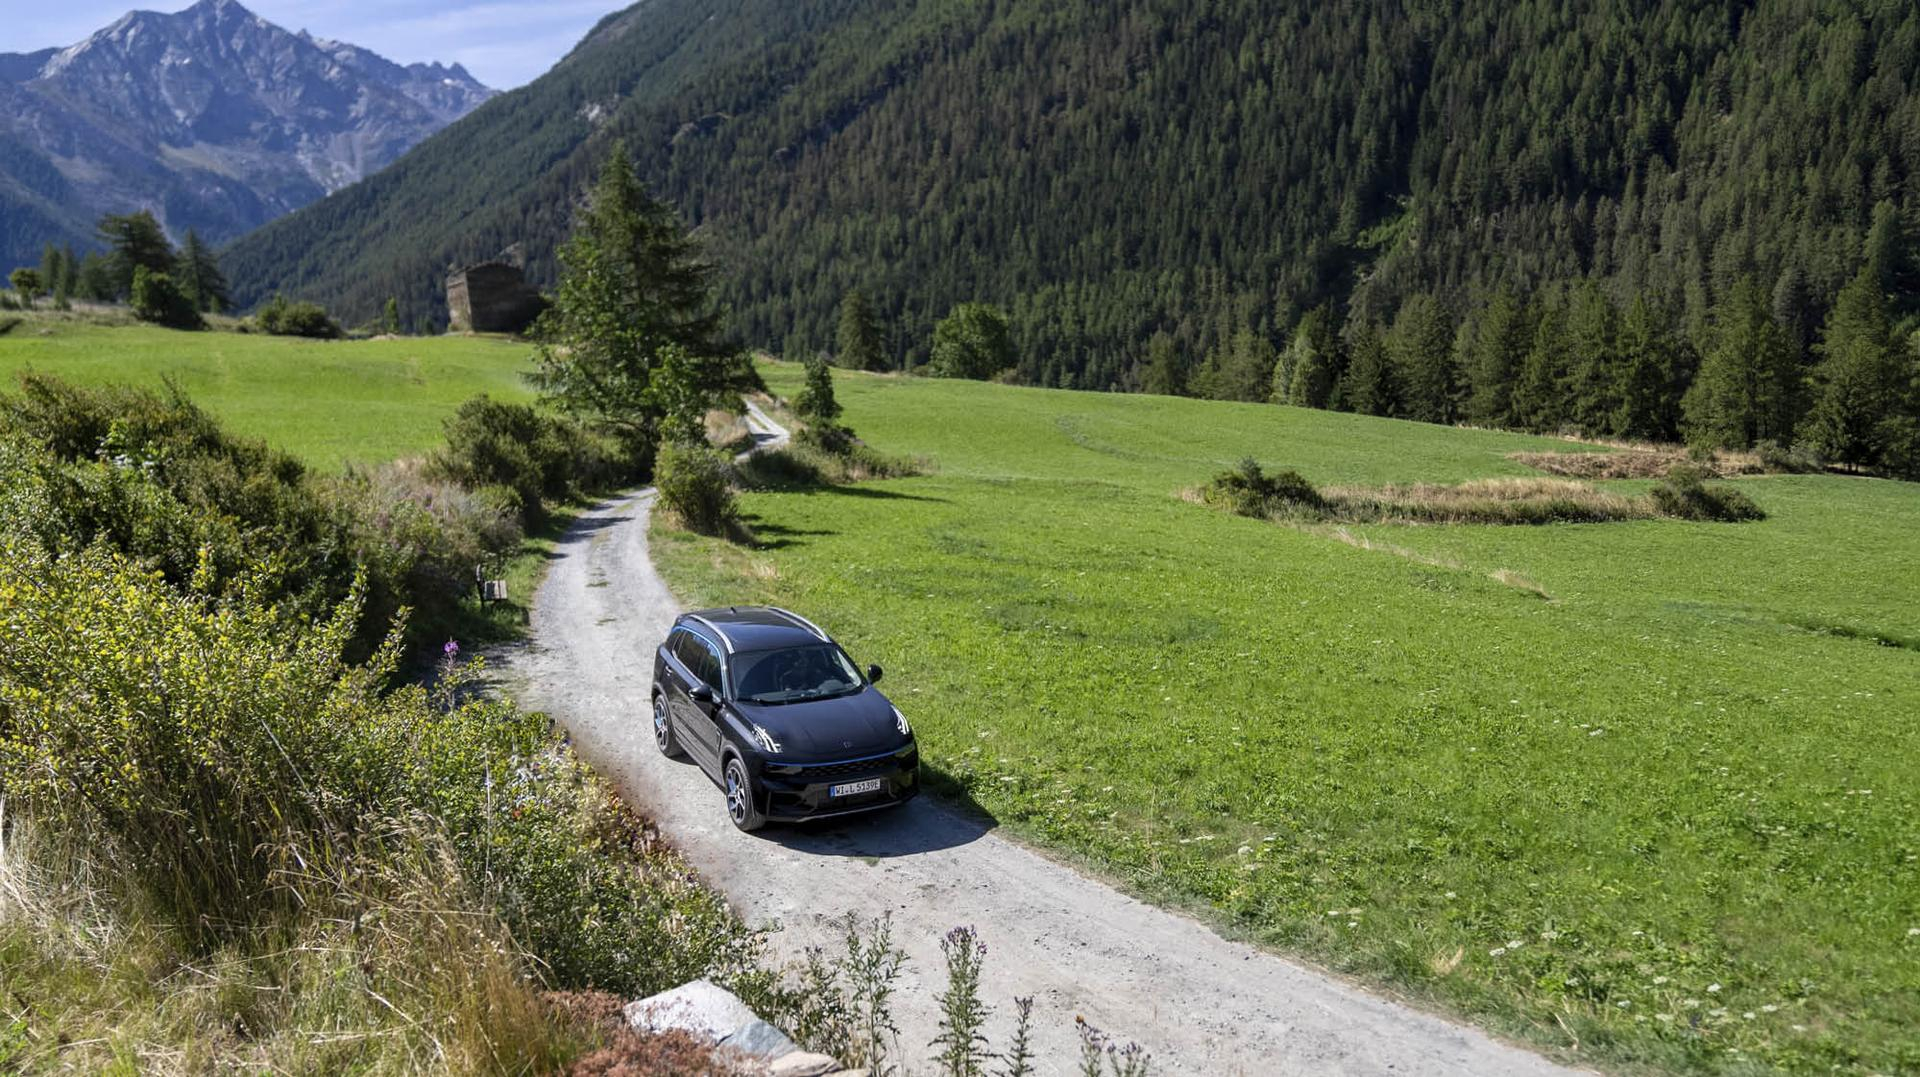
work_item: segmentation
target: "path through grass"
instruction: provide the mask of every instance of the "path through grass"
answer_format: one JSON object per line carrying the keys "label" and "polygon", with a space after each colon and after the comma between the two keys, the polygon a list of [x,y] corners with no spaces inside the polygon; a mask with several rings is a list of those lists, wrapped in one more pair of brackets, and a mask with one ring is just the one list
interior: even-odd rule
{"label": "path through grass", "polygon": [[[1201,904],[1227,926],[1591,1062],[1626,1070],[1895,1072],[1920,1068],[1920,730],[1920,654],[1872,640],[1920,638],[1920,486],[1831,476],[1738,480],[1771,518],[1739,525],[1654,520],[1545,527],[1353,526],[1358,542],[1219,513],[1177,496],[1247,454],[1324,483],[1448,482],[1530,473],[1506,456],[1565,443],[1279,408],[846,375],[838,386],[852,426],[883,451],[929,455],[938,470],[923,478],[743,498],[769,546],[755,550],[658,530],[663,569],[691,603],[774,601],[800,608],[889,674],[888,685],[921,732],[930,761],[1010,827],[1079,856],[1152,896]],[[783,395],[797,389],[797,367],[767,371]]]}

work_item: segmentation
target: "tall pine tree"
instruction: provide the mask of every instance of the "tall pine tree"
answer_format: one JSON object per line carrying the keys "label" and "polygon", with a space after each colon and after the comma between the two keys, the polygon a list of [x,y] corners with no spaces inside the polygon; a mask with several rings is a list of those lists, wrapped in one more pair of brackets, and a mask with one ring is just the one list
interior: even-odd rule
{"label": "tall pine tree", "polygon": [[879,372],[891,369],[891,364],[886,354],[878,317],[863,294],[857,289],[848,292],[841,304],[838,328],[838,360],[841,366],[851,369]]}
{"label": "tall pine tree", "polygon": [[1469,386],[1466,416],[1469,421],[1484,426],[1521,426],[1514,407],[1514,394],[1529,348],[1530,328],[1525,308],[1510,290],[1503,288],[1496,292],[1476,322],[1467,343],[1463,363]]}
{"label": "tall pine tree", "polygon": [[1455,366],[1454,329],[1446,309],[1429,293],[1416,293],[1402,305],[1386,342],[1401,390],[1401,415],[1414,420],[1450,424],[1459,417],[1462,380]]}
{"label": "tall pine tree", "polygon": [[1817,398],[1808,426],[1809,442],[1828,459],[1855,467],[1877,464],[1888,442],[1889,424],[1902,415],[1906,386],[1901,384],[1901,366],[1891,333],[1880,268],[1870,261],[1842,291],[1827,321],[1818,349],[1823,359],[1817,371]]}
{"label": "tall pine tree", "polygon": [[1394,365],[1384,337],[1372,322],[1363,320],[1351,330],[1348,345],[1350,361],[1340,393],[1344,406],[1351,411],[1374,416],[1393,417],[1401,414],[1401,393]]}
{"label": "tall pine tree", "polygon": [[1684,403],[1687,437],[1698,444],[1746,449],[1763,440],[1790,442],[1802,400],[1804,376],[1789,339],[1773,317],[1767,298],[1751,276],[1741,278],[1717,316],[1711,345]]}

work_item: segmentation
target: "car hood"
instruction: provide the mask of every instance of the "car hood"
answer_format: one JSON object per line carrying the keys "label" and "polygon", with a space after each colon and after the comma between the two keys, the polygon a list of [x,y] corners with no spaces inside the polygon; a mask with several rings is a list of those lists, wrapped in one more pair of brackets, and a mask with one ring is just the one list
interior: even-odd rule
{"label": "car hood", "polygon": [[904,741],[897,727],[892,704],[880,691],[869,686],[852,695],[814,701],[769,705],[735,703],[736,709],[746,721],[764,728],[782,746],[779,755],[784,758],[828,760],[889,751]]}

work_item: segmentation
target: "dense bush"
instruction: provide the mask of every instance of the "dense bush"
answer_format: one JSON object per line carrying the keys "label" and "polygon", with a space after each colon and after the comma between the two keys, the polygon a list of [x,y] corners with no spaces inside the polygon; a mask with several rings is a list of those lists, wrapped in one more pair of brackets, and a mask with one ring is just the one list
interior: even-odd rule
{"label": "dense bush", "polygon": [[1687,466],[1676,466],[1667,477],[1650,491],[1650,496],[1658,511],[1665,515],[1689,520],[1735,522],[1765,519],[1766,515],[1744,492],[1722,485],[1710,485],[1705,482],[1706,476],[1700,469]]}
{"label": "dense bush", "polygon": [[346,597],[358,572],[364,574],[367,600],[352,652],[364,656],[378,643],[395,611],[406,605],[426,612],[416,624],[437,630],[471,584],[473,567],[486,556],[513,548],[518,528],[497,497],[467,493],[402,467],[317,481],[291,456],[225,433],[208,415],[181,397],[119,387],[85,388],[29,375],[17,395],[0,398],[0,503],[49,550],[72,552],[102,541],[181,585],[197,580],[209,593],[224,598],[243,580],[262,600],[276,604],[290,623],[320,618]]}
{"label": "dense bush", "polygon": [[733,469],[730,461],[720,452],[704,445],[686,445],[675,443],[662,448],[655,467],[655,480],[661,503],[679,517],[687,527],[705,534],[722,534],[737,520],[738,512],[732,487]]}
{"label": "dense bush", "polygon": [[137,318],[169,328],[188,330],[204,329],[204,321],[196,305],[175,282],[170,275],[151,271],[142,265],[134,269],[131,293],[131,309]]}
{"label": "dense bush", "polygon": [[0,531],[0,563],[7,579],[34,581],[32,587],[0,587],[0,774],[5,793],[54,828],[104,835],[145,897],[207,947],[242,938],[316,900],[339,878],[405,865],[423,841],[447,840],[472,891],[485,897],[559,985],[642,992],[746,967],[755,945],[717,896],[699,886],[668,849],[630,818],[551,736],[546,718],[458,691],[458,670],[434,694],[415,685],[388,692],[398,653],[391,645],[362,667],[340,658],[361,617],[356,596],[310,627],[291,629],[244,584],[221,603],[196,585],[179,588],[103,546],[60,557],[20,527]]}
{"label": "dense bush", "polygon": [[1264,517],[1284,513],[1319,513],[1326,505],[1321,493],[1307,480],[1291,469],[1268,474],[1257,461],[1250,458],[1242,461],[1235,469],[1218,474],[1204,489],[1203,496],[1208,503],[1224,507],[1241,516]]}
{"label": "dense bush", "polygon": [[277,293],[254,317],[254,324],[260,331],[271,335],[304,337],[318,339],[336,339],[344,335],[340,325],[330,318],[324,308],[317,304],[303,301],[290,301]]}
{"label": "dense bush", "polygon": [[590,432],[576,422],[542,413],[530,406],[497,402],[483,395],[466,401],[445,424],[446,445],[431,456],[432,473],[474,489],[499,487],[511,491],[526,526],[535,527],[544,522],[548,505],[580,492],[602,489],[637,478],[638,468],[620,444]]}

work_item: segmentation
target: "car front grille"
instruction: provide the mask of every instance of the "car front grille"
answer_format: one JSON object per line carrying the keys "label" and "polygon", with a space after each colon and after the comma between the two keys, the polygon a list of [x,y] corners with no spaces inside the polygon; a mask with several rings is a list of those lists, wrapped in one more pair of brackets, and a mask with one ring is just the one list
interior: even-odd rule
{"label": "car front grille", "polygon": [[869,775],[886,770],[895,765],[895,759],[891,755],[877,758],[836,763],[802,766],[794,779],[805,784],[861,775]]}

